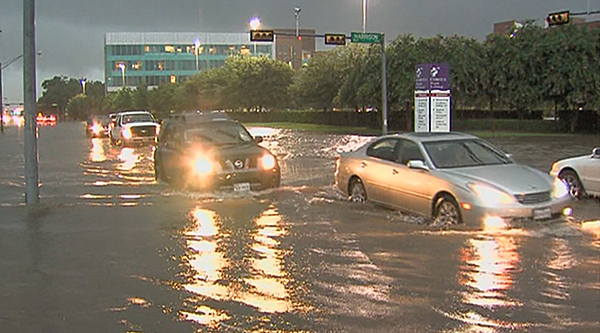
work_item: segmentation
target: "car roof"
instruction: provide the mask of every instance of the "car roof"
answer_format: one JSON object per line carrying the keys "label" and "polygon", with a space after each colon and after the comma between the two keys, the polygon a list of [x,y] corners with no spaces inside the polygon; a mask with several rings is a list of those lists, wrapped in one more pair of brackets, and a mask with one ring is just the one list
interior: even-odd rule
{"label": "car roof", "polygon": [[223,112],[205,112],[197,111],[195,112],[186,112],[178,114],[171,115],[167,121],[176,121],[188,124],[201,124],[219,122],[236,122],[233,120]]}
{"label": "car roof", "polygon": [[119,115],[132,114],[150,114],[150,112],[142,110],[133,110],[129,111],[124,111],[118,112]]}
{"label": "car roof", "polygon": [[478,137],[470,134],[459,132],[406,132],[400,133],[394,135],[406,138],[421,142],[446,141],[458,140],[471,139],[479,139]]}

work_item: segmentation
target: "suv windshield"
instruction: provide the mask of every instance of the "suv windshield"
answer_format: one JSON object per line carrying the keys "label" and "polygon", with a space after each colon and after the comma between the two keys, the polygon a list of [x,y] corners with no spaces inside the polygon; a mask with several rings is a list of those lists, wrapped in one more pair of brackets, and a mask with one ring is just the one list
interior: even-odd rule
{"label": "suv windshield", "polygon": [[427,142],[423,144],[432,161],[437,168],[452,168],[513,163],[511,159],[500,151],[489,144],[482,140],[457,140],[453,141],[449,141]]}
{"label": "suv windshield", "polygon": [[153,115],[140,113],[138,114],[127,114],[122,116],[122,124],[124,124],[136,122],[154,122],[154,118],[151,116]]}
{"label": "suv windshield", "polygon": [[253,138],[244,127],[236,123],[226,122],[221,123],[217,122],[215,123],[207,123],[198,127],[187,129],[184,133],[184,138],[187,143],[214,144],[224,145],[229,144],[244,144],[253,142]]}

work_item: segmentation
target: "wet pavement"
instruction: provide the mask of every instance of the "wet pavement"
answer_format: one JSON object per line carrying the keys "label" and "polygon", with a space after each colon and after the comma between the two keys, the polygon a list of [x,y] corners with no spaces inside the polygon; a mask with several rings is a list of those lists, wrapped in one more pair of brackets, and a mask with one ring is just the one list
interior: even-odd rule
{"label": "wet pavement", "polygon": [[[23,130],[8,127],[0,141],[0,332],[503,332],[596,332],[600,330],[600,201],[588,199],[574,203],[575,217],[568,223],[492,232],[443,231],[429,229],[417,218],[376,206],[351,204],[332,186],[335,158],[340,151],[352,150],[371,138],[362,136],[332,135],[253,127],[253,133],[267,135],[264,145],[278,155],[282,169],[282,188],[247,194],[203,194],[176,190],[154,181],[150,148],[122,149],[110,145],[107,139],[86,139],[82,123],[60,123],[53,127],[40,127],[40,206],[28,207],[23,204]],[[555,159],[588,153],[600,143],[598,135],[488,139],[524,163],[547,172]]]}

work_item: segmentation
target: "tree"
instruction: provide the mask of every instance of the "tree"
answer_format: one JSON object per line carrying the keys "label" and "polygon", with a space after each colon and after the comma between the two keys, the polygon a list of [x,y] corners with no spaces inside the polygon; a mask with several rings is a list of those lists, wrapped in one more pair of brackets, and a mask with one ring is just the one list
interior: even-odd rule
{"label": "tree", "polygon": [[86,119],[93,114],[91,111],[90,99],[86,95],[82,94],[78,94],[70,100],[68,104],[66,109],[71,119],[85,120]]}
{"label": "tree", "polygon": [[49,80],[45,80],[42,84],[43,93],[37,102],[45,109],[54,109],[56,108],[59,113],[59,117],[64,117],[66,108],[71,98],[82,92],[82,87],[79,80],[72,78],[68,78],[65,76],[55,76]]}
{"label": "tree", "polygon": [[338,47],[338,48],[316,56],[312,57],[307,64],[302,70],[294,82],[291,88],[296,100],[299,105],[321,109],[325,112],[332,109],[335,100],[345,79],[348,74],[347,68],[349,64],[344,63],[342,55],[346,49],[345,47]]}

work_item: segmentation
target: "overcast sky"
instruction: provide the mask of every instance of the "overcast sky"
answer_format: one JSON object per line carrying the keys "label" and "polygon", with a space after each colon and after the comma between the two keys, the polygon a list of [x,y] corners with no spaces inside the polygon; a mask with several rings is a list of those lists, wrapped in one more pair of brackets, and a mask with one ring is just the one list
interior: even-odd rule
{"label": "overcast sky", "polygon": [[[294,7],[301,7],[299,22],[301,28],[315,28],[317,33],[362,31],[362,0],[49,0],[43,1],[37,0],[36,5],[36,40],[37,50],[43,52],[37,61],[38,97],[42,92],[39,85],[45,80],[57,75],[103,81],[103,44],[105,32],[244,32],[249,29],[248,20],[255,16],[260,17],[264,28],[295,27]],[[600,9],[600,0],[368,0],[367,31],[384,32],[388,42],[400,34],[412,34],[418,37],[429,37],[439,34],[447,36],[457,34],[476,38],[482,40],[492,31],[494,22],[513,20],[536,19],[540,25],[549,12],[568,9],[572,12],[585,12],[589,6],[592,11]],[[4,64],[23,53],[23,0],[1,0],[0,8],[0,61]],[[22,102],[22,60],[18,60],[2,71],[5,102]],[[317,49],[323,48],[322,41],[317,41]],[[593,15],[591,20],[600,20],[599,15]]]}

